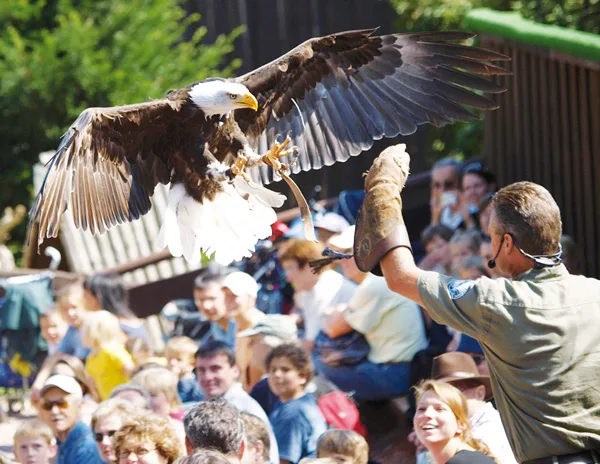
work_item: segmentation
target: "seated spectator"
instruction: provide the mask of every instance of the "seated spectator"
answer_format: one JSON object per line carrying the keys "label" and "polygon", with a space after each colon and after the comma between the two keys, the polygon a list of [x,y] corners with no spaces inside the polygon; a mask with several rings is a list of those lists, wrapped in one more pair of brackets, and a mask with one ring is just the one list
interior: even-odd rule
{"label": "seated spectator", "polygon": [[[355,330],[364,335],[370,347],[368,358],[351,365],[330,366],[322,357],[315,356],[314,361],[318,372],[326,377],[345,392],[354,392],[354,398],[359,401],[390,399],[407,393],[410,387],[409,381],[410,363],[416,353],[426,348],[427,344],[421,312],[417,304],[394,292],[389,289],[384,278],[359,271],[354,258],[339,260],[340,265],[345,276],[358,284],[356,291],[346,306],[328,316],[323,325],[323,331],[330,337],[334,339],[351,332]],[[354,239],[354,225],[342,234],[329,240],[331,247],[344,253],[351,252]]]}
{"label": "seated spectator", "polygon": [[136,316],[129,306],[129,296],[122,276],[117,274],[94,274],[86,278],[83,284],[85,303],[87,309],[91,311],[96,311],[103,309],[111,313],[117,317],[119,321],[121,329],[127,337],[139,337],[149,340],[149,335],[147,330],[144,325],[144,321]]}
{"label": "seated spectator", "polygon": [[178,436],[168,419],[154,414],[146,415],[138,415],[128,419],[115,434],[113,440],[113,445],[119,464],[147,463],[158,464],[173,464],[177,458],[184,455],[183,441]]}
{"label": "seated spectator", "polygon": [[167,366],[167,361],[165,357],[155,356],[154,351],[146,338],[138,337],[131,337],[126,340],[125,346],[126,350],[131,355],[136,369],[150,364],[155,365]]}
{"label": "seated spectator", "polygon": [[71,284],[63,288],[55,293],[56,304],[63,318],[69,325],[69,326],[56,351],[58,352],[72,355],[82,360],[86,360],[90,350],[83,345],[80,329],[83,324],[84,319],[88,312],[84,305],[84,299],[83,288],[77,284]]}
{"label": "seated spectator", "polygon": [[329,240],[333,235],[340,234],[350,226],[347,220],[342,216],[333,212],[327,212],[317,219],[314,223],[314,227],[317,233],[317,237],[320,243],[327,245]]}
{"label": "seated spectator", "polygon": [[458,275],[460,279],[467,280],[473,280],[477,279],[481,277],[489,277],[487,264],[485,264],[481,256],[472,256],[466,259],[458,265]]}
{"label": "seated spectator", "polygon": [[462,163],[454,158],[449,157],[438,161],[433,165],[431,172],[431,188],[430,199],[431,225],[441,224],[447,227],[453,231],[463,226],[463,218],[460,210],[459,197],[459,192],[461,185]]}
{"label": "seated spectator", "polygon": [[246,378],[246,383],[245,388],[251,391],[254,387],[266,374],[265,360],[271,349],[285,342],[293,341],[297,339],[297,326],[295,320],[292,316],[285,315],[269,314],[253,327],[240,332],[237,335],[239,344],[241,340],[248,340],[245,342],[248,351],[246,355],[249,361],[245,377],[242,372],[242,379]]}
{"label": "seated spectator", "polygon": [[51,428],[59,446],[55,464],[92,463],[97,463],[101,462],[91,428],[80,420],[79,408],[83,397],[83,392],[78,382],[72,377],[61,375],[54,375],[47,379],[40,393],[41,397],[39,413],[40,419]]}
{"label": "seated spectator", "polygon": [[481,232],[484,237],[490,237],[489,229],[489,225],[492,208],[491,204],[494,193],[489,193],[484,196],[479,205],[479,209],[478,218],[479,223]]}
{"label": "seated spectator", "polygon": [[337,463],[344,464],[367,464],[369,459],[369,447],[364,437],[354,431],[348,430],[329,430],[319,437],[317,448],[317,458],[333,458]]}
{"label": "seated spectator", "polygon": [[459,266],[468,258],[472,256],[479,256],[479,249],[481,241],[481,236],[479,232],[475,230],[466,231],[460,230],[455,232],[450,241],[450,249],[452,260],[452,272],[457,275]]}
{"label": "seated spectator", "polygon": [[222,342],[212,342],[200,347],[196,354],[196,373],[202,389],[207,399],[223,398],[235,406],[242,412],[250,413],[262,419],[269,432],[271,439],[271,461],[276,463],[279,455],[271,424],[266,414],[259,404],[244,390],[239,380],[239,369],[235,362],[235,356],[232,349],[226,344]]}
{"label": "seated spectator", "polygon": [[463,170],[461,183],[462,189],[462,196],[465,204],[462,210],[464,223],[467,229],[481,228],[477,216],[480,211],[480,206],[485,197],[496,189],[496,177],[484,167],[482,163],[477,161],[465,164]]}
{"label": "seated spectator", "polygon": [[131,383],[123,384],[115,388],[110,394],[109,399],[119,399],[128,402],[133,405],[133,407],[139,410],[152,410],[152,398],[149,392],[144,388],[138,385],[135,385]]}
{"label": "seated spectator", "polygon": [[66,375],[75,378],[81,387],[83,394],[83,398],[80,404],[80,419],[86,424],[90,423],[92,413],[96,408],[100,398],[95,386],[93,379],[89,376],[81,360],[74,356],[61,353],[57,353],[54,355],[46,358],[31,388],[30,397],[32,404],[39,409],[40,393],[47,379],[54,375]]}
{"label": "seated spectator", "polygon": [[490,268],[488,264],[490,260],[494,259],[495,253],[491,245],[491,239],[484,236],[481,242],[479,250],[479,254],[484,262],[485,268],[490,278],[495,279],[499,277],[503,277],[502,273],[497,266]]}
{"label": "seated spectator", "polygon": [[421,235],[421,241],[426,251],[426,256],[419,262],[419,267],[424,270],[431,270],[442,273],[446,275],[451,275],[451,268],[452,258],[449,243],[454,231],[441,224],[431,225],[424,229]]}
{"label": "seated spectator", "polygon": [[101,310],[88,314],[82,328],[82,340],[85,346],[92,350],[86,361],[86,370],[94,381],[101,399],[105,400],[114,388],[129,381],[130,375],[134,368],[133,360],[125,348],[118,318],[107,311]]}
{"label": "seated spectator", "polygon": [[418,438],[431,454],[435,464],[459,464],[463,463],[476,464],[495,464],[494,459],[490,457],[490,451],[486,445],[472,436],[468,418],[467,401],[459,390],[447,383],[427,379],[416,388],[417,394],[417,409],[413,422],[415,431]]}
{"label": "seated spectator", "polygon": [[267,357],[266,363],[269,375],[268,380],[270,388],[281,401],[271,413],[270,417],[279,449],[279,456],[281,464],[298,463],[303,457],[315,457],[318,439],[327,429],[327,425],[313,396],[306,392],[306,387],[313,375],[313,367],[308,353],[300,345],[289,343],[274,348]]}
{"label": "seated spectator", "polygon": [[52,355],[56,353],[61,341],[68,329],[68,325],[62,316],[57,307],[52,307],[40,314],[40,328],[42,336],[46,341],[48,346],[48,355]]}
{"label": "seated spectator", "polygon": [[308,262],[320,259],[324,247],[320,244],[306,240],[291,239],[285,248],[279,255],[279,260],[286,274],[286,280],[294,286],[295,292],[294,298],[295,302],[295,310],[300,313],[304,324],[304,333],[303,338],[308,341],[306,347],[312,349],[316,336],[322,328],[322,322],[328,310],[337,305],[347,303],[354,292],[356,285],[338,273],[325,267],[314,273]]}
{"label": "seated spectator", "polygon": [[200,386],[197,378],[194,374],[195,364],[195,354],[198,348],[198,344],[190,338],[185,336],[180,336],[169,339],[166,344],[165,353],[169,370],[178,377],[177,389],[179,397],[182,403],[202,401],[204,395]]}
{"label": "seated spectator", "polygon": [[170,420],[175,430],[179,435],[183,442],[184,434],[182,423],[185,412],[178,395],[177,389],[178,377],[166,368],[160,366],[144,368],[132,377],[132,383],[140,386],[147,390],[151,397],[152,409],[155,413]]}
{"label": "seated spectator", "polygon": [[208,400],[203,400],[191,408],[184,417],[186,451],[190,454],[202,449],[210,449],[225,455],[232,464],[240,463],[243,458],[246,444],[244,433],[244,424],[242,420],[240,411],[232,404],[222,398],[215,398]]}
{"label": "seated spectator", "polygon": [[[255,307],[259,286],[256,282],[250,275],[243,272],[237,271],[227,275],[223,282],[223,290],[225,293],[225,302],[227,307],[228,315],[234,319],[237,325],[237,333],[252,328],[257,324],[267,315]],[[236,338],[236,360],[241,373],[242,384],[246,389],[249,383],[248,374],[248,366],[250,362],[250,354],[248,348],[249,339],[245,338]]]}
{"label": "seated spectator", "polygon": [[99,454],[103,462],[111,464],[118,462],[113,446],[112,439],[114,435],[128,418],[139,412],[132,404],[124,400],[116,399],[109,399],[99,404],[98,407],[92,416],[91,426],[98,448]]}
{"label": "seated spectator", "polygon": [[242,460],[242,464],[265,464],[270,463],[270,441],[269,432],[263,420],[254,415],[242,412],[241,417],[244,424],[244,430],[246,442],[246,448]]}
{"label": "seated spectator", "polygon": [[13,450],[16,460],[20,464],[51,464],[57,453],[57,449],[56,440],[50,427],[37,419],[24,421],[16,431],[13,438],[14,447]]}
{"label": "seated spectator", "polygon": [[432,378],[449,383],[461,391],[467,400],[468,410],[468,419],[473,437],[482,441],[489,449],[491,453],[499,464],[517,464],[511,449],[499,414],[489,401],[493,395],[489,375],[482,375],[478,372],[477,367],[471,357],[465,353],[455,353],[446,353],[434,359],[432,371]]}
{"label": "seated spectator", "polygon": [[180,458],[176,461],[176,464],[229,464],[232,462],[224,454],[211,450],[201,449],[188,456]]}
{"label": "seated spectator", "polygon": [[202,332],[198,338],[194,338],[200,345],[212,341],[222,341],[235,349],[237,325],[234,319],[229,317],[225,300],[225,295],[222,284],[227,272],[227,268],[215,265],[210,265],[195,279],[193,293],[195,305],[207,320],[206,327]]}

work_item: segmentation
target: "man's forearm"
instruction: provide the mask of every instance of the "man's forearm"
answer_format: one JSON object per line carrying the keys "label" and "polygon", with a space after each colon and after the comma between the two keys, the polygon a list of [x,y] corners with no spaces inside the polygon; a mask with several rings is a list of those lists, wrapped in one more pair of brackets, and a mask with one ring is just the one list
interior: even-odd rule
{"label": "man's forearm", "polygon": [[385,255],[380,263],[382,270],[388,286],[391,290],[412,300],[422,306],[422,302],[419,293],[418,284],[419,276],[423,271],[416,266],[411,250],[404,247],[400,247],[392,250]]}

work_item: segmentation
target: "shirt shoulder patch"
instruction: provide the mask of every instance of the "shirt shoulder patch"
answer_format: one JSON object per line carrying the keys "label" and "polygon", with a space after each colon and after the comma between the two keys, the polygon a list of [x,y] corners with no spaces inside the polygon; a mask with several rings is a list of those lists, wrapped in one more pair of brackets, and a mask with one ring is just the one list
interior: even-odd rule
{"label": "shirt shoulder patch", "polygon": [[475,282],[471,280],[454,280],[449,283],[447,288],[448,288],[449,293],[452,300],[456,300],[462,298],[475,284]]}

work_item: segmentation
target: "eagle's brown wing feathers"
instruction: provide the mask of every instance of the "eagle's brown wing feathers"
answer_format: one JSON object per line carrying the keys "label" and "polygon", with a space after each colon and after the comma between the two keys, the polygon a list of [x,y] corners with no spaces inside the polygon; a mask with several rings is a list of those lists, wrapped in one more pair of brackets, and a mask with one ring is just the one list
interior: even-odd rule
{"label": "eagle's brown wing feathers", "polygon": [[[347,159],[371,147],[374,139],[412,134],[419,124],[430,123],[440,126],[456,120],[468,121],[478,117],[463,106],[486,110],[496,108],[497,104],[480,94],[503,92],[504,88],[480,76],[506,74],[506,70],[492,63],[510,58],[492,51],[449,43],[470,38],[472,34],[457,32],[445,32],[397,34],[374,37],[372,29],[337,34],[309,40],[278,59],[237,79],[257,97],[260,111],[238,110],[235,114],[236,120],[258,152],[262,153],[270,147],[278,134],[284,135],[291,131],[292,143],[300,148],[299,158],[291,171],[316,169]],[[261,165],[252,172],[254,179],[266,184],[276,179],[271,167]]]}
{"label": "eagle's brown wing feathers", "polygon": [[170,133],[178,119],[173,117],[179,108],[177,101],[164,99],[145,103],[109,108],[90,108],[82,112],[63,137],[56,153],[50,161],[46,177],[30,213],[30,225],[39,224],[37,246],[47,237],[57,237],[62,214],[70,205],[76,227],[93,232],[102,232],[116,224],[133,220],[147,212],[151,205],[149,199],[158,183],[168,183],[170,179],[170,162],[171,152]]}

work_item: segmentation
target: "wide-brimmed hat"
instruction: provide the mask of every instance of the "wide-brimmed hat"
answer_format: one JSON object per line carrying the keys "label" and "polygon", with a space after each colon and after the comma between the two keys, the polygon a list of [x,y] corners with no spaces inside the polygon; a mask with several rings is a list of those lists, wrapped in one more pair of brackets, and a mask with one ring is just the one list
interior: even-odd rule
{"label": "wide-brimmed hat", "polygon": [[470,355],[460,352],[448,352],[434,358],[432,368],[432,378],[450,383],[466,380],[476,380],[486,387],[486,395],[485,399],[488,400],[494,396],[491,388],[491,384],[489,376],[479,374],[476,363]]}

